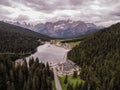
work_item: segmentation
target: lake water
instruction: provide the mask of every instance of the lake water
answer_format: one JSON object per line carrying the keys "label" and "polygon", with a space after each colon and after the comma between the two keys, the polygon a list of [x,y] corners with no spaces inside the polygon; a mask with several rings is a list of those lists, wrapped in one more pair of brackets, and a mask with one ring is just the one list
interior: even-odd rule
{"label": "lake water", "polygon": [[56,64],[62,62],[64,62],[66,59],[67,53],[69,50],[59,47],[49,43],[48,41],[46,44],[45,42],[45,44],[40,46],[37,48],[37,52],[33,54],[26,58],[26,59],[28,63],[29,59],[33,57],[34,59],[39,58],[39,62],[47,63],[48,62],[50,64]]}

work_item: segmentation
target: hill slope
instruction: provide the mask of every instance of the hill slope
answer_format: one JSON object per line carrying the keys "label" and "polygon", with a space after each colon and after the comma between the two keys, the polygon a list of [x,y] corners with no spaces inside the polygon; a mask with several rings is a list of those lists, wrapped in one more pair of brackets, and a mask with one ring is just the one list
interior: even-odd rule
{"label": "hill slope", "polygon": [[120,45],[120,23],[113,25],[110,27],[100,31],[96,33],[89,38],[86,39],[77,46],[71,51],[70,51],[68,55],[69,59],[73,60],[75,62],[80,65],[82,69],[81,70],[81,78],[85,80],[86,81],[85,85],[86,89],[84,90],[88,90],[89,87],[89,90],[120,90]]}
{"label": "hill slope", "polygon": [[23,52],[28,53],[34,50],[40,43],[39,44],[38,39],[45,40],[49,40],[49,37],[48,37],[44,35],[39,34],[30,30],[16,26],[6,23],[2,22],[0,22],[0,53],[25,53]]}

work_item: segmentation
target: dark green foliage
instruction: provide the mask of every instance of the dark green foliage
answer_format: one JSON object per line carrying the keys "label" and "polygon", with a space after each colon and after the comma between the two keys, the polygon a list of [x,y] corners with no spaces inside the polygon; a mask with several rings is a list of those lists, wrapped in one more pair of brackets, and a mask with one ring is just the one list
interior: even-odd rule
{"label": "dark green foliage", "polygon": [[22,58],[29,55],[30,54],[21,54],[13,53],[15,54],[6,53],[8,54],[2,53],[0,53],[0,59],[1,61],[4,57],[4,60],[8,60],[8,59],[13,61],[19,58]]}
{"label": "dark green foliage", "polygon": [[[53,72],[48,68],[49,66],[46,67],[43,63],[38,63],[38,61],[36,60],[32,62],[31,66],[27,67],[27,63],[25,60],[24,63],[22,65],[16,64],[13,62],[9,60],[0,60],[0,90],[52,90],[52,84],[53,76]],[[48,72],[49,70],[49,74],[47,74]]]}
{"label": "dark green foliage", "polygon": [[87,34],[83,35],[73,38],[65,39],[61,39],[61,43],[70,43],[75,42],[82,41],[88,38],[94,34],[96,32],[94,32]]}
{"label": "dark green foliage", "polygon": [[120,90],[120,23],[113,25],[110,27],[100,31],[96,33],[92,36],[91,37],[86,39],[77,46],[70,51],[68,55],[69,59],[73,60],[75,62],[79,65],[80,65],[82,69],[81,68],[81,73],[80,77],[86,82],[82,90]]}
{"label": "dark green foliage", "polygon": [[33,52],[38,45],[40,45],[40,42],[38,42],[39,39],[44,40],[50,40],[50,38],[46,36],[42,35],[27,29],[16,26],[2,22],[0,22],[0,53],[24,53],[22,54],[26,53],[30,53]]}
{"label": "dark green foliage", "polygon": [[77,71],[74,71],[73,76],[73,78],[77,78]]}
{"label": "dark green foliage", "polygon": [[17,59],[26,55],[28,55],[35,51],[36,47],[42,43],[38,41],[39,39],[42,40],[49,40],[49,37],[39,34],[27,29],[16,26],[2,22],[0,22],[0,90],[51,90],[52,88],[51,81],[53,80],[53,76],[52,72],[49,68],[49,65],[47,65],[47,68],[43,63],[39,63],[39,61],[37,58],[34,62],[34,58],[30,59],[29,66],[29,68],[28,68],[26,60],[22,65],[16,65],[15,62],[11,62]]}
{"label": "dark green foliage", "polygon": [[73,88],[73,84],[68,83],[67,88],[67,90],[75,90]]}
{"label": "dark green foliage", "polygon": [[75,86],[75,90],[79,90],[78,81]]}
{"label": "dark green foliage", "polygon": [[62,40],[61,43],[65,43],[76,42],[84,40],[86,38],[73,38],[75,39],[72,39],[68,40],[70,39],[66,40]]}
{"label": "dark green foliage", "polygon": [[64,84],[67,84],[68,82],[68,76],[66,75],[64,82]]}

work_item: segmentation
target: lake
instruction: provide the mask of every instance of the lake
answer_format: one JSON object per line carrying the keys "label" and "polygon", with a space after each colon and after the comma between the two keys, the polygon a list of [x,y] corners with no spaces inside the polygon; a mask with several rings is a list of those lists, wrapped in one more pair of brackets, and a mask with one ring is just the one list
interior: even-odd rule
{"label": "lake", "polygon": [[62,62],[64,62],[66,60],[67,54],[67,53],[69,50],[59,47],[53,44],[51,44],[49,42],[45,43],[45,44],[40,46],[37,48],[37,52],[36,52],[28,57],[26,59],[28,63],[29,61],[29,59],[33,57],[34,59],[39,58],[39,62],[47,63],[47,62],[52,65],[55,64]]}

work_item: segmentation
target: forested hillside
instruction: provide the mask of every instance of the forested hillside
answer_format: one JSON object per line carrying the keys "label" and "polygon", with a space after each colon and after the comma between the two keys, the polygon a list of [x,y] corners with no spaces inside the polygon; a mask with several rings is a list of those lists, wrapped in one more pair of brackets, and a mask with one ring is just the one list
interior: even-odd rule
{"label": "forested hillside", "polygon": [[[17,64],[9,60],[5,60],[3,59],[1,60],[0,61],[0,90],[53,90],[52,84],[53,78],[53,73],[50,69],[48,63],[46,66],[42,63],[39,63],[39,61],[37,58],[35,61],[32,59],[31,58],[27,67],[27,64],[26,59],[22,65],[19,64],[15,65]],[[28,67],[29,65],[29,69]]]}
{"label": "forested hillside", "polygon": [[44,40],[49,40],[49,37],[39,34],[27,29],[16,26],[2,22],[0,22],[0,53],[13,52],[17,53],[24,52],[32,52],[30,51],[34,49],[40,44],[37,40],[39,39]]}
{"label": "forested hillside", "polygon": [[84,81],[85,79],[85,86],[84,90],[120,90],[120,23],[116,24],[111,26],[111,27],[104,29],[100,31],[99,31],[90,37],[81,42],[78,46],[74,47],[73,50],[70,51],[68,55],[69,59],[73,60],[75,62],[79,65],[81,66],[81,72],[80,76]]}
{"label": "forested hillside", "polygon": [[0,22],[0,90],[52,90],[53,73],[52,72],[49,68],[49,66],[47,63],[46,67],[43,63],[39,63],[39,61],[37,58],[36,60],[30,59],[30,60],[27,66],[27,63],[25,59],[24,62],[21,66],[21,64],[17,64],[14,62],[12,62],[18,58],[22,58],[20,57],[23,56],[27,54],[29,54],[35,51],[36,47],[41,44],[41,40],[43,41],[50,40],[50,38],[48,37],[37,33],[24,28],[23,28],[9,24],[2,22]]}

